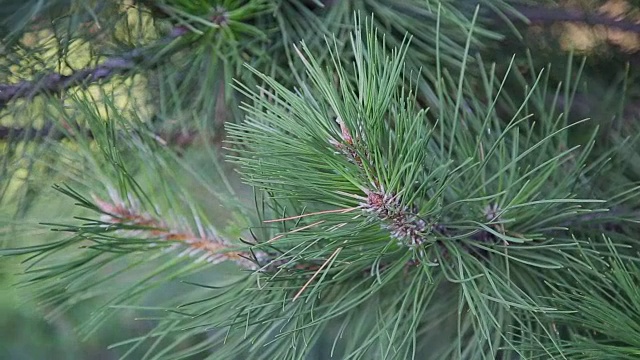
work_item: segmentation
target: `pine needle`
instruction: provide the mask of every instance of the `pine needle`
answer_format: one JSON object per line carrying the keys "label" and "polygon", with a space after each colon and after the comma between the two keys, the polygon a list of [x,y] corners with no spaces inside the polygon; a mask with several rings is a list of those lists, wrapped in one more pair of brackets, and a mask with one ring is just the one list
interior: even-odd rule
{"label": "pine needle", "polygon": [[343,248],[339,246],[332,254],[316,271],[312,276],[303,286],[294,297],[292,301],[292,302],[296,301],[299,297],[309,285],[326,266],[333,261],[333,260],[340,252]]}

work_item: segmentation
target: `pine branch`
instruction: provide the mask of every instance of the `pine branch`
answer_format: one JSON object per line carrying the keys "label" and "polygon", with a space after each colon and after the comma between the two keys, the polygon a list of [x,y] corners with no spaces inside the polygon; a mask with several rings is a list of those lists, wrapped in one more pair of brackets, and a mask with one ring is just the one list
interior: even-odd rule
{"label": "pine branch", "polygon": [[97,207],[103,214],[101,218],[105,227],[122,227],[121,234],[136,238],[155,238],[176,243],[168,248],[172,250],[183,248],[179,256],[187,255],[191,256],[200,255],[196,262],[205,261],[213,263],[217,263],[227,260],[234,261],[244,268],[254,268],[254,263],[249,260],[250,254],[234,250],[228,241],[215,233],[212,229],[199,229],[199,233],[195,234],[190,230],[173,226],[147,212],[143,211],[132,201],[126,202],[113,195],[115,192],[111,191],[112,195],[110,200],[104,200],[94,196],[94,201]]}
{"label": "pine branch", "polygon": [[101,64],[94,67],[90,67],[75,71],[70,75],[65,75],[58,73],[52,73],[45,75],[38,80],[28,81],[24,81],[14,84],[0,84],[0,111],[11,101],[20,98],[26,98],[30,99],[37,95],[47,93],[60,93],[73,87],[91,83],[107,79],[119,74],[123,74],[134,69],[142,64],[147,64],[147,69],[151,69],[160,65],[161,61],[150,56],[148,50],[156,47],[165,45],[177,38],[187,34],[187,29],[183,27],[175,27],[167,37],[159,41],[155,44],[147,48],[138,48],[118,56],[113,57],[106,60]]}
{"label": "pine branch", "polygon": [[[213,263],[228,261],[254,273],[223,287],[209,285],[202,299],[187,294],[183,303],[133,348],[157,336],[159,340],[148,349],[148,356],[182,358],[197,354],[217,358],[304,358],[314,348],[326,347],[321,337],[343,321],[334,340],[335,358],[502,358],[544,358],[572,347],[555,338],[557,320],[563,320],[579,331],[586,321],[570,314],[577,309],[594,321],[590,328],[599,331],[609,315],[609,294],[623,295],[619,283],[637,284],[636,278],[618,280],[610,274],[612,286],[597,292],[588,280],[600,281],[605,260],[603,233],[617,236],[617,231],[590,231],[590,225],[614,223],[632,214],[625,209],[604,213],[638,194],[638,187],[616,194],[601,194],[591,180],[598,179],[609,156],[591,156],[591,140],[580,150],[568,140],[569,118],[546,104],[573,100],[573,77],[569,77],[550,102],[546,95],[551,85],[541,74],[534,82],[522,81],[523,103],[515,101],[494,70],[487,72],[479,59],[485,89],[474,88],[468,78],[472,33],[467,36],[458,79],[438,63],[434,70],[438,108],[427,111],[416,107],[415,93],[404,86],[407,43],[390,53],[373,30],[373,20],[365,40],[357,30],[351,37],[353,61],[345,62],[337,45],[329,49],[331,69],[305,44],[299,54],[308,76],[295,91],[275,77],[251,68],[265,83],[260,87],[237,85],[247,100],[243,108],[248,115],[242,124],[228,123],[231,144],[237,144],[235,159],[246,182],[255,186],[259,225],[246,218],[255,241],[240,244],[206,226],[195,203],[204,197],[183,184],[184,173],[171,170],[177,161],[166,162],[145,123],[120,118],[130,131],[130,139],[117,130],[119,116],[106,123],[97,115],[88,116],[87,129],[66,128],[66,136],[90,134],[108,164],[115,170],[104,173],[118,182],[118,192],[89,200],[70,189],[62,189],[80,205],[103,216],[79,226],[57,226],[55,230],[73,233],[68,239],[17,249],[0,249],[0,256],[32,254],[29,282],[50,281],[38,297],[69,308],[116,276],[112,266],[104,276],[102,266],[122,256],[138,257],[141,268],[121,270],[141,279],[107,302],[109,308],[138,300],[152,282],[164,283],[188,273],[199,265],[176,258],[178,254]],[[436,350],[429,343],[431,333],[442,333],[448,319],[453,321],[452,339]],[[601,318],[590,301],[576,307],[589,292],[603,293]],[[189,223],[179,216],[181,205],[190,208]],[[185,350],[177,345],[184,339],[194,339],[195,344]],[[175,343],[161,344],[160,339],[176,336]],[[615,326],[624,334],[635,334],[625,326]],[[623,306],[618,314],[628,314],[633,307]],[[157,270],[151,254],[163,261]],[[448,53],[437,46],[438,59]],[[129,157],[130,150],[139,150],[139,156]],[[77,83],[90,82],[91,73]],[[506,117],[495,114],[503,106]],[[137,134],[149,135],[139,142]],[[92,161],[100,171],[102,162]],[[163,255],[160,246],[172,252]],[[162,300],[174,304],[176,298]]]}

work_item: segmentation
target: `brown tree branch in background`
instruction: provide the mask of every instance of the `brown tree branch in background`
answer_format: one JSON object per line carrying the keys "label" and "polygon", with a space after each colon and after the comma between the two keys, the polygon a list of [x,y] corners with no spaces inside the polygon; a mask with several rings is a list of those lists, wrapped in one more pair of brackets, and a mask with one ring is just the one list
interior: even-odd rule
{"label": "brown tree branch in background", "polygon": [[[122,74],[134,69],[139,65],[146,62],[150,62],[150,68],[159,65],[159,61],[153,61],[151,62],[143,49],[135,49],[120,56],[110,58],[106,60],[101,64],[96,66],[79,70],[70,75],[64,75],[57,73],[51,73],[33,81],[24,81],[14,84],[0,84],[0,111],[4,108],[8,102],[21,98],[32,98],[37,95],[47,93],[59,93],[73,87],[106,79],[118,74]],[[155,44],[157,46],[171,41],[187,33],[185,28],[179,27],[173,29],[169,36]]]}
{"label": "brown tree branch in background", "polygon": [[[603,14],[572,9],[560,8],[555,8],[532,6],[514,6],[515,10],[521,15],[528,19],[530,24],[542,24],[562,22],[568,22],[581,23],[592,26],[603,26],[629,32],[640,33],[640,24],[634,21],[623,19],[616,19]],[[522,19],[514,13],[509,17],[512,21]]]}
{"label": "brown tree branch in background", "polygon": [[[54,141],[72,137],[79,132],[83,133],[84,138],[93,139],[93,135],[91,131],[87,129],[76,129],[66,128],[69,133],[57,129],[53,122],[51,121],[46,123],[42,128],[24,127],[14,127],[0,126],[0,140],[5,139],[14,139],[22,141]],[[193,129],[186,131],[161,131],[155,133],[156,138],[161,144],[169,146],[174,146],[180,149],[186,149],[203,136]]]}

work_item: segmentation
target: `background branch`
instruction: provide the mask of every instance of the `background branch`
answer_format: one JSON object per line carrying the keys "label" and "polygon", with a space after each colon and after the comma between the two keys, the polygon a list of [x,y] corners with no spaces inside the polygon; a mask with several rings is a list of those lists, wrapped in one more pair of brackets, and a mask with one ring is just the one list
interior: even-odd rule
{"label": "background branch", "polygon": [[157,59],[153,59],[148,56],[149,49],[168,44],[171,41],[187,33],[187,29],[182,27],[177,27],[172,30],[169,36],[159,41],[149,48],[141,49],[135,49],[119,56],[110,58],[106,60],[101,64],[96,66],[79,70],[70,75],[64,75],[57,73],[52,73],[45,75],[38,80],[30,81],[24,81],[14,84],[0,84],[0,111],[11,101],[20,98],[32,98],[37,95],[45,93],[58,93],[73,87],[109,78],[115,75],[124,73],[134,69],[138,66],[145,63],[147,64],[146,69],[153,68],[161,63]]}
{"label": "background branch", "polygon": [[[94,139],[93,133],[87,129],[72,129],[68,128],[69,133],[56,129],[55,123],[51,121],[44,124],[42,128],[25,127],[21,128],[17,127],[0,126],[0,140],[9,139],[20,139],[23,141],[44,141],[59,140],[71,137],[78,132],[82,132],[82,136],[89,139]],[[181,131],[161,131],[155,132],[155,138],[164,145],[168,145],[175,146],[180,149],[185,149],[194,143],[198,139],[203,136],[194,130],[183,130]]]}
{"label": "background branch", "polygon": [[[517,6],[513,8],[528,20],[530,24],[543,24],[561,22],[577,22],[592,26],[603,26],[629,32],[640,33],[640,24],[624,19],[616,19],[607,15],[579,10],[562,8],[554,8],[534,6]],[[510,20],[522,20],[517,14],[511,14]]]}

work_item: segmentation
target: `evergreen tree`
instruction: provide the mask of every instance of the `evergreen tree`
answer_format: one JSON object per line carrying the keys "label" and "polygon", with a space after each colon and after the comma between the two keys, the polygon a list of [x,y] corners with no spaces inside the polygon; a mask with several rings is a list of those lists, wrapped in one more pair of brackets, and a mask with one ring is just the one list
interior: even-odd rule
{"label": "evergreen tree", "polygon": [[640,275],[637,208],[640,193],[634,100],[638,95],[632,58],[616,46],[584,56],[558,51],[557,24],[565,22],[631,33],[640,31],[634,22],[539,2],[494,1],[368,0],[336,1],[268,0],[22,1],[5,0],[1,6],[0,99],[2,160],[0,201],[3,231],[2,260],[20,258],[24,289],[54,318],[88,302],[94,309],[76,331],[87,339],[97,334],[112,315],[124,312],[149,326],[144,334],[121,338],[113,347],[120,358],[301,359],[640,359]]}

